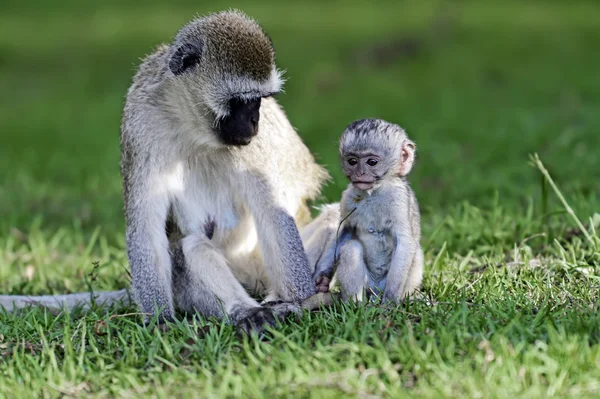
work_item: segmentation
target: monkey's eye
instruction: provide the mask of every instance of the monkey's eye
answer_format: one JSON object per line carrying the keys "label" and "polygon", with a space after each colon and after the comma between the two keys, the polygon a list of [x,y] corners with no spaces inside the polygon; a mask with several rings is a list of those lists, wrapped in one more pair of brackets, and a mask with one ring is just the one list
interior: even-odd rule
{"label": "monkey's eye", "polygon": [[369,166],[373,166],[377,165],[378,162],[379,161],[373,158],[367,160],[367,163]]}
{"label": "monkey's eye", "polygon": [[359,161],[355,158],[349,158],[348,157],[347,162],[350,166],[353,166],[357,164],[358,162]]}

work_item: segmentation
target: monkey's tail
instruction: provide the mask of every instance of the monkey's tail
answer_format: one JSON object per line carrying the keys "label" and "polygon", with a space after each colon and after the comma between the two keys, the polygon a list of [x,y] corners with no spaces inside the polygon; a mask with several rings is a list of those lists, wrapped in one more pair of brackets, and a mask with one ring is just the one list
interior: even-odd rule
{"label": "monkey's tail", "polygon": [[41,306],[46,308],[59,310],[79,308],[86,309],[90,308],[94,303],[99,306],[108,306],[118,303],[124,306],[129,306],[134,303],[132,298],[128,289],[123,289],[118,291],[90,292],[85,292],[61,295],[25,296],[27,295],[0,295],[0,312],[3,308],[12,313],[16,310],[32,306]]}

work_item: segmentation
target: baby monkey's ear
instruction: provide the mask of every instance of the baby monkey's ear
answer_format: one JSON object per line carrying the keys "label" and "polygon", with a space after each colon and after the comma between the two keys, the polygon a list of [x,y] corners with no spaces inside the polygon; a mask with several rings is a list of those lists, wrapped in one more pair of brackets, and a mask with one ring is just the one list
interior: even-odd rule
{"label": "baby monkey's ear", "polygon": [[405,176],[409,174],[412,168],[415,158],[416,146],[414,142],[409,139],[405,139],[402,145],[399,172],[399,176]]}

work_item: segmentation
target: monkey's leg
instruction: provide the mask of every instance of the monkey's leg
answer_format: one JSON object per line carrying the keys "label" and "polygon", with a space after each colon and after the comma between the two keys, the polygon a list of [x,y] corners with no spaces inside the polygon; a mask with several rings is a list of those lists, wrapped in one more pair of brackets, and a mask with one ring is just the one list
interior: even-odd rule
{"label": "monkey's leg", "polygon": [[424,266],[424,255],[422,249],[418,247],[414,257],[410,271],[404,288],[404,296],[409,296],[415,292],[420,286],[422,282]]}
{"label": "monkey's leg", "polygon": [[243,330],[247,332],[252,330],[261,332],[265,325],[275,325],[275,315],[282,312],[261,306],[249,296],[242,286],[236,279],[227,264],[225,257],[217,250],[209,239],[203,235],[192,235],[183,239],[180,248],[176,248],[173,253],[174,262],[176,263],[173,289],[177,305],[181,310],[191,312],[197,311],[205,316],[228,317]]}
{"label": "monkey's leg", "polygon": [[337,228],[339,224],[340,212],[339,203],[333,203],[331,204],[323,205],[320,209],[319,215],[308,224],[302,228],[300,232],[302,240],[305,243],[310,240],[323,229]]}
{"label": "monkey's leg", "polygon": [[364,291],[367,286],[369,281],[367,268],[364,260],[362,244],[359,241],[350,239],[340,247],[340,253],[339,264],[336,271],[336,280],[339,282],[343,300],[347,300],[362,301]]}
{"label": "monkey's leg", "polygon": [[339,224],[339,204],[331,204],[323,207],[321,214],[301,231],[301,236],[309,261],[311,268],[313,279],[317,280],[324,276],[330,279],[333,271],[336,241],[336,235]]}
{"label": "monkey's leg", "polygon": [[[389,272],[386,281],[384,292],[384,299],[395,302],[404,298],[408,294],[407,290],[413,271],[415,264],[415,259],[420,259],[421,272],[422,274],[422,252],[419,252],[419,246],[413,242],[411,238],[398,234],[395,238],[396,244],[392,258]],[[417,270],[414,279],[420,278]]]}

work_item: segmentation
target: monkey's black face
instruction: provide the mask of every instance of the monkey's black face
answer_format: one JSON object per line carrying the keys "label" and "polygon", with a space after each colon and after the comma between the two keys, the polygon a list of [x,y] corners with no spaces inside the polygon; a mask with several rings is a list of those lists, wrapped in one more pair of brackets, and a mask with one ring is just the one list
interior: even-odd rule
{"label": "monkey's black face", "polygon": [[258,133],[259,114],[261,102],[261,98],[246,101],[236,98],[229,101],[229,115],[220,121],[218,129],[218,134],[222,142],[227,145],[241,146],[249,144],[254,136]]}

